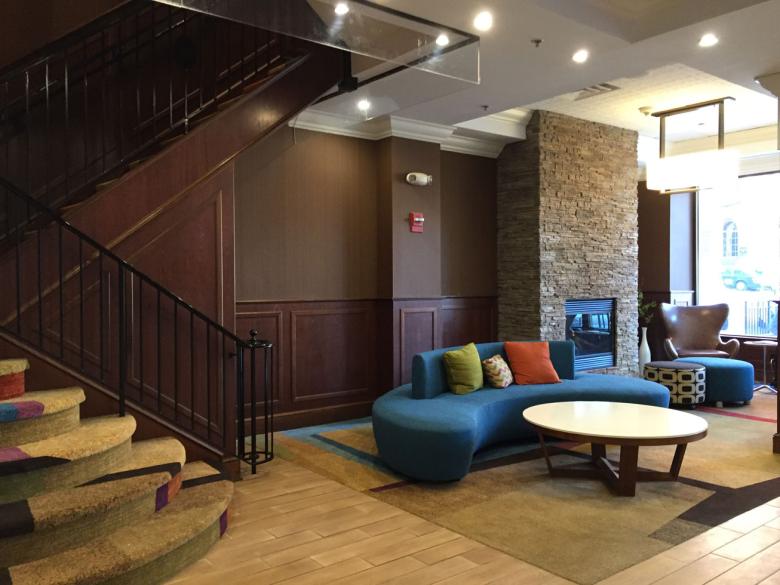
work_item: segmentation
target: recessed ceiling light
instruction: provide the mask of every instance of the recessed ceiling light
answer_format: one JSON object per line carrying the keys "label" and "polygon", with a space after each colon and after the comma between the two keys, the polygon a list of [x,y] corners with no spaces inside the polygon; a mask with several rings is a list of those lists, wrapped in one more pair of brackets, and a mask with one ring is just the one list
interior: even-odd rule
{"label": "recessed ceiling light", "polygon": [[337,3],[334,10],[337,15],[342,16],[347,14],[350,10],[349,5],[345,2],[340,2],[338,3]]}
{"label": "recessed ceiling light", "polygon": [[711,33],[705,33],[700,39],[698,43],[700,47],[706,48],[714,46],[719,43],[719,38],[715,34]]}
{"label": "recessed ceiling light", "polygon": [[367,112],[371,107],[371,102],[366,99],[362,99],[358,101],[357,106],[358,109],[363,112]]}
{"label": "recessed ceiling light", "polygon": [[448,35],[442,33],[436,38],[435,42],[439,47],[443,47],[447,46],[450,42]]}
{"label": "recessed ceiling light", "polygon": [[476,29],[483,32],[487,31],[491,29],[493,25],[493,16],[491,12],[487,11],[483,11],[478,13],[474,19],[473,24]]}
{"label": "recessed ceiling light", "polygon": [[586,49],[580,49],[573,54],[572,59],[575,62],[581,64],[586,62],[589,58],[589,51]]}

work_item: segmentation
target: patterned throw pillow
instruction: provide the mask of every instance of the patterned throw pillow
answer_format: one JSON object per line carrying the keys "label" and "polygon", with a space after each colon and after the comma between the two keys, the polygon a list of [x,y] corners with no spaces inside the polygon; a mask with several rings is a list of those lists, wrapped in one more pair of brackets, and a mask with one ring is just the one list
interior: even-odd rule
{"label": "patterned throw pillow", "polygon": [[492,388],[507,388],[513,381],[513,375],[508,365],[501,355],[496,355],[482,361],[482,365],[485,378]]}

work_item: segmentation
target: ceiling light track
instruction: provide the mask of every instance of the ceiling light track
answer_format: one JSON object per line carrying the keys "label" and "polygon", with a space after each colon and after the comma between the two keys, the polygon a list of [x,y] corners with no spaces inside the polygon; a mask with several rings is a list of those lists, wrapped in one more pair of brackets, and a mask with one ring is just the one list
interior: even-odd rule
{"label": "ceiling light track", "polygon": [[[660,129],[659,136],[659,159],[647,162],[647,187],[668,194],[686,192],[719,186],[725,186],[725,182],[737,176],[737,159],[735,151],[725,151],[725,103],[734,97],[724,97],[651,113],[652,116],[659,118]],[[666,118],[694,111],[711,106],[718,106],[718,150],[679,156],[666,157]]]}
{"label": "ceiling light track", "polygon": [[666,119],[669,117],[694,111],[703,108],[718,105],[718,149],[721,150],[725,147],[725,102],[729,100],[733,101],[736,99],[730,96],[720,98],[651,113],[651,116],[659,118],[660,123],[659,146],[659,153],[661,158],[665,158],[666,144]]}

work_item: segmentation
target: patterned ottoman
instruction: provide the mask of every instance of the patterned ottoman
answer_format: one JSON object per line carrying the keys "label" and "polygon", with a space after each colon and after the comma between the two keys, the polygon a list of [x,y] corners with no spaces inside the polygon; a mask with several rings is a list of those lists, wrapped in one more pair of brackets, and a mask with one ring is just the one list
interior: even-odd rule
{"label": "patterned ottoman", "polygon": [[706,367],[696,363],[685,363],[677,361],[653,361],[645,364],[643,376],[646,380],[659,383],[670,390],[670,406],[686,406],[692,408],[705,401],[706,377]]}

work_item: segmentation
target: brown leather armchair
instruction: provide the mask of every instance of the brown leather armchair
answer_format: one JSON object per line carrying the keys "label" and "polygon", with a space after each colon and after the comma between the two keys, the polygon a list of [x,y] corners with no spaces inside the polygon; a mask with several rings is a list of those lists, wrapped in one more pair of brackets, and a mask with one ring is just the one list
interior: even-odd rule
{"label": "brown leather armchair", "polygon": [[661,303],[661,317],[666,329],[667,337],[664,342],[664,347],[669,359],[675,359],[679,357],[712,357],[733,358],[739,350],[740,344],[738,340],[734,339],[724,343],[720,336],[720,332],[729,314],[729,308],[727,304],[721,304],[705,306],[677,306],[666,303]]}

